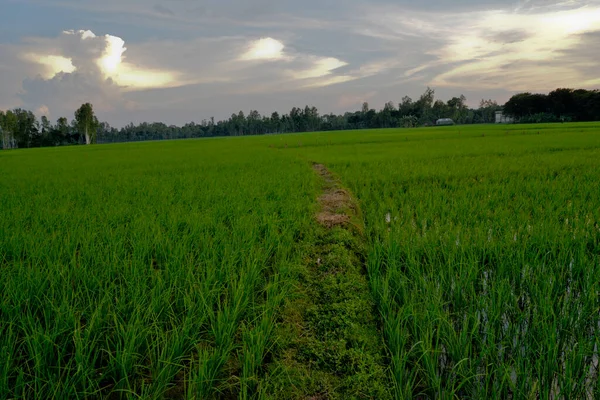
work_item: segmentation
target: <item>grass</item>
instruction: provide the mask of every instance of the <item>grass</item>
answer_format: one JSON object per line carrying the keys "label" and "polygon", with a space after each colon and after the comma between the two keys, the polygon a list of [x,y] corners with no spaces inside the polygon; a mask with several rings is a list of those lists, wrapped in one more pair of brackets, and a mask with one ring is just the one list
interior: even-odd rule
{"label": "grass", "polygon": [[[305,388],[317,382],[314,365],[323,365],[324,374],[336,374],[347,363],[334,360],[346,350],[333,351],[317,341],[306,349],[304,391],[289,391],[280,373],[297,367],[298,357],[286,360],[283,354],[295,345],[288,315],[303,309],[299,287],[314,298],[351,290],[359,282],[371,295],[358,291],[359,304],[375,304],[378,315],[370,315],[377,329],[361,334],[364,342],[386,343],[387,389],[394,398],[600,398],[597,367],[600,332],[600,196],[597,171],[600,152],[600,125],[591,123],[401,129],[114,145],[0,152],[0,398],[283,398],[318,393]],[[322,232],[314,220],[321,184],[311,169],[312,162],[324,163],[357,198],[365,233],[354,246],[358,236]],[[354,276],[346,284],[312,278],[310,258],[330,255]],[[318,335],[320,323],[345,314],[364,320],[361,309],[319,308],[315,315],[304,313],[302,319]],[[378,395],[343,389],[336,382],[331,394],[350,393],[346,398],[374,398]],[[326,328],[323,332],[353,332],[355,323]],[[378,350],[367,350],[362,356],[376,356]],[[359,385],[375,390],[366,380]]]}
{"label": "grass", "polygon": [[104,146],[82,149],[59,149],[2,153],[0,191],[2,211],[0,222],[0,350],[0,398],[60,398],[91,397],[154,398],[173,397],[204,398],[253,393],[262,360],[272,343],[271,328],[289,283],[286,277],[291,266],[299,260],[292,244],[303,237],[310,222],[311,198],[315,182],[304,170],[304,165],[260,148],[250,153],[228,141],[195,141],[191,147],[177,143]]}
{"label": "grass", "polygon": [[[318,200],[320,210],[316,219],[321,226],[313,231],[314,236],[303,242],[304,264],[298,269],[297,284],[289,299],[285,303],[276,333],[279,339],[265,377],[264,398],[297,399],[391,399],[390,382],[387,372],[384,345],[378,330],[377,314],[364,271],[362,221],[351,196],[329,172],[320,166],[316,170],[322,180],[323,192]],[[345,218],[322,218],[326,215]]]}
{"label": "grass", "polygon": [[370,285],[383,321],[383,331],[390,354],[396,398],[466,398],[597,398],[600,394],[597,376],[600,315],[600,194],[597,169],[600,145],[598,124],[542,127],[482,127],[424,130],[407,133],[378,131],[370,135],[339,138],[323,135],[316,140],[332,140],[329,149],[297,150],[303,157],[319,159],[336,171],[358,196],[365,219],[369,244],[368,261]]}

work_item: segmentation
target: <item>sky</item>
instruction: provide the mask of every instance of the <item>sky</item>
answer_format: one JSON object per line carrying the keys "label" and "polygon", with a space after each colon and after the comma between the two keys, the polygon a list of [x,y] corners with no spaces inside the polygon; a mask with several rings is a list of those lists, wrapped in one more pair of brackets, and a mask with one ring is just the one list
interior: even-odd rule
{"label": "sky", "polygon": [[91,102],[99,118],[118,128],[130,122],[157,121],[179,125],[208,118],[225,119],[235,112],[257,110],[262,114],[289,112],[293,106],[314,105],[323,113],[359,110],[364,100],[378,110],[389,100],[397,104],[406,94],[416,100],[429,85],[443,101],[463,93],[472,107],[482,99],[495,99],[502,105],[514,92],[548,92],[559,87],[600,89],[600,0],[530,1],[461,0],[457,1],[343,0],[0,0],[3,17],[0,26],[0,109],[23,107],[54,121],[62,115],[72,119],[74,110],[84,102]]}

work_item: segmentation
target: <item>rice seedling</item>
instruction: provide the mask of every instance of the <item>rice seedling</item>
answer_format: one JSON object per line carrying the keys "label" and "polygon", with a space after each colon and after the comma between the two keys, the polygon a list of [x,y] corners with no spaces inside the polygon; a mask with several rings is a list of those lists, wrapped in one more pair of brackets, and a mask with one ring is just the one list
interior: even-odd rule
{"label": "rice seedling", "polygon": [[[398,398],[599,398],[598,357],[600,330],[600,195],[597,170],[600,153],[600,126],[594,123],[519,126],[483,126],[341,132],[245,138],[109,145],[85,148],[54,148],[0,152],[0,398],[277,398],[279,393],[318,393],[318,378],[294,381],[311,389],[285,387],[284,373],[299,366],[286,364],[286,343],[304,343],[290,337],[295,319],[283,313],[303,307],[294,293],[301,287],[321,305],[307,311],[316,337],[322,332],[330,336],[301,351],[329,377],[367,357],[390,370],[368,369],[328,394],[365,398],[377,393]],[[315,217],[322,184],[311,168],[315,162],[324,164],[355,197],[361,235],[321,232]],[[369,343],[372,349],[385,340],[386,356],[335,344],[345,342],[334,335],[359,332],[353,343]],[[371,328],[362,331],[356,319],[368,306],[375,304],[378,315],[370,315]],[[355,294],[357,302],[327,302],[329,287],[337,300]],[[334,258],[334,271],[320,271]],[[377,376],[378,387],[369,386],[369,376]],[[307,280],[306,265],[317,273]],[[352,271],[352,280],[339,271]]]}
{"label": "rice seedling", "polygon": [[381,316],[397,398],[425,397],[430,398],[596,398],[600,393],[597,379],[600,295],[600,195],[597,170],[600,147],[599,127],[593,124],[504,128],[487,127],[484,139],[478,127],[462,128],[460,137],[452,128],[412,130],[408,143],[393,130],[341,134],[319,134],[334,142],[335,150],[298,150],[299,156],[321,161],[334,170],[358,197],[365,221],[369,245],[367,262],[371,288]]}

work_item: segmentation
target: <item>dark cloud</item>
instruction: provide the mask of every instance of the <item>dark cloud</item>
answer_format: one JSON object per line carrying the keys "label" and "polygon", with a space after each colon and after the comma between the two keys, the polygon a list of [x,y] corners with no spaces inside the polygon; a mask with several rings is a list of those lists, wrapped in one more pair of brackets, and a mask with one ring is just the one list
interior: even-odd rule
{"label": "dark cloud", "polygon": [[588,77],[590,82],[587,88],[600,89],[600,61],[596,49],[600,49],[600,31],[595,32],[590,32],[579,35],[579,43],[570,49],[566,49],[560,52],[557,58],[559,62],[566,63],[574,66],[584,76]]}
{"label": "dark cloud", "polygon": [[124,100],[117,86],[111,81],[102,81],[97,77],[75,72],[76,73],[60,73],[48,80],[39,77],[32,79],[26,79],[23,83],[23,91],[19,96],[26,107],[35,110],[45,107],[49,109],[52,117],[65,116],[70,117],[75,109],[84,102],[91,102],[100,114],[116,110],[124,111],[133,107],[133,103]]}
{"label": "dark cloud", "polygon": [[506,30],[508,31],[495,32],[489,33],[491,34],[486,35],[488,40],[495,43],[507,44],[521,42],[530,37],[531,37],[531,33],[521,30]]}
{"label": "dark cloud", "polygon": [[157,5],[154,5],[153,9],[160,14],[166,15],[169,16],[173,16],[175,15],[173,11],[170,9],[160,4],[155,4]]}

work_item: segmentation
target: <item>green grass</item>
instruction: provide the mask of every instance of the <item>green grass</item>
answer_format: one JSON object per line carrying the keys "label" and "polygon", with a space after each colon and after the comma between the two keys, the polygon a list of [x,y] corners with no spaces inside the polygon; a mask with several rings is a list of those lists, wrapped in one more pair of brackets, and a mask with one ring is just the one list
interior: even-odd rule
{"label": "green grass", "polygon": [[289,285],[287,275],[291,265],[299,261],[292,243],[301,240],[311,222],[312,196],[317,186],[305,165],[258,146],[249,152],[245,142],[233,140],[136,144],[2,153],[0,185],[1,212],[0,227],[0,398],[63,398],[112,396],[152,398],[167,396],[197,398],[252,392],[264,357],[272,343],[271,333],[277,310]]}
{"label": "green grass", "polygon": [[391,391],[396,398],[600,398],[597,374],[597,351],[600,344],[600,124],[481,126],[364,131],[42,149],[0,152],[0,398],[284,398],[270,389],[281,383],[272,371],[284,343],[286,302],[302,282],[307,249],[335,248],[336,234],[321,247],[314,219],[321,184],[311,169],[312,161],[326,164],[358,198],[366,234],[361,250],[387,353]]}
{"label": "green grass", "polygon": [[600,158],[600,125],[564,125],[546,126],[474,127],[403,131],[382,131],[348,136],[320,135],[316,140],[333,144],[312,150],[294,149],[303,157],[325,163],[342,177],[360,200],[370,245],[368,257],[369,279],[384,324],[383,329],[391,359],[390,365],[397,398],[424,396],[430,398],[551,398],[594,398],[600,395],[596,368],[600,331],[600,194],[598,162]]}

